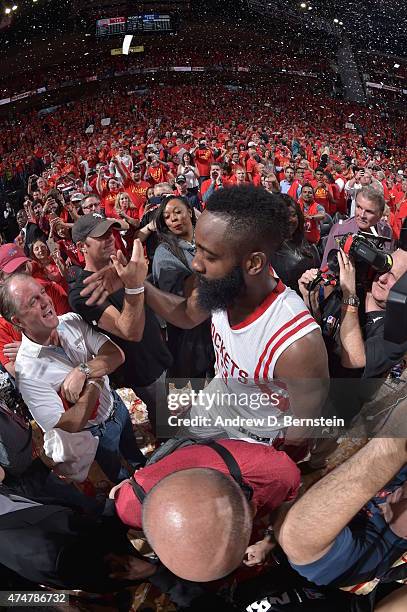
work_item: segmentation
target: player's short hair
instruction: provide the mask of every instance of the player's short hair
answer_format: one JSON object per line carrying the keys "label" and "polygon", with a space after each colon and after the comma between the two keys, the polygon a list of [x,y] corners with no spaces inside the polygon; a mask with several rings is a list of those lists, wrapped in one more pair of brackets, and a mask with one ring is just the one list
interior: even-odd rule
{"label": "player's short hair", "polygon": [[279,249],[284,240],[289,237],[289,214],[287,206],[280,193],[268,193],[265,189],[248,185],[244,185],[215,191],[210,197],[206,205],[207,211],[225,219],[230,227],[226,237],[234,241],[239,249],[244,245],[252,245],[254,249],[260,248],[265,252],[270,255]]}

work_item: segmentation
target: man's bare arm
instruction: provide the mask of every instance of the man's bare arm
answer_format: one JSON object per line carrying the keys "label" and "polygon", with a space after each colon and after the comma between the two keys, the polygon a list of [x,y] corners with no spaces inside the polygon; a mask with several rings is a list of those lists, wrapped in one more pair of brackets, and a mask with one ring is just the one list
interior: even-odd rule
{"label": "man's bare arm", "polygon": [[[314,330],[288,347],[278,359],[275,368],[275,378],[286,383],[289,394],[291,411],[295,417],[304,418],[315,418],[319,417],[329,389],[329,376],[327,355],[325,345],[320,330]],[[285,439],[287,444],[300,444],[314,432],[312,427],[294,427],[288,427]]]}
{"label": "man's bare arm", "polygon": [[365,504],[388,482],[392,479],[407,461],[406,440],[401,438],[397,439],[387,438],[375,438],[347,461],[314,485],[293,506],[288,513],[279,533],[279,542],[291,562],[300,565],[307,565],[319,559],[329,551],[338,535]]}
{"label": "man's bare arm", "polygon": [[102,314],[98,322],[99,328],[122,339],[137,342],[141,341],[144,332],[145,322],[144,297],[142,293],[139,295],[125,295],[123,303],[123,307],[121,312],[112,305],[108,306]]}
{"label": "man's bare arm", "polygon": [[[97,385],[88,382],[85,387],[78,401],[69,409],[64,412],[57,423],[54,427],[72,433],[76,433],[82,430],[91,417],[97,401],[100,395],[100,391]],[[95,382],[102,385],[104,384],[103,379],[96,379]]]}
{"label": "man's bare arm", "polygon": [[[176,326],[185,329],[190,329],[198,325],[210,317],[210,313],[204,311],[199,307],[197,297],[197,289],[193,290],[190,296],[186,298],[159,290],[147,281],[144,282],[146,303],[160,316],[167,321]],[[88,298],[86,302],[86,305],[103,304],[108,296],[124,286],[122,281],[113,266],[108,266],[84,279],[85,289],[81,291],[81,296]]]}
{"label": "man's bare arm", "polygon": [[366,355],[365,346],[360,325],[358,311],[357,307],[342,305],[340,333],[341,345],[341,364],[347,368],[364,368],[366,365]]}
{"label": "man's bare arm", "polygon": [[[90,372],[89,379],[98,379],[113,372],[125,361],[125,357],[123,351],[115,344],[110,340],[106,339],[106,341],[99,349],[97,356],[87,362]],[[77,366],[71,370],[62,383],[60,390],[62,397],[72,404],[75,404],[80,398],[87,380],[87,376]]]}
{"label": "man's bare arm", "polygon": [[197,289],[193,290],[188,298],[178,296],[158,289],[146,281],[145,286],[147,303],[152,309],[157,314],[170,323],[183,329],[190,329],[198,325],[209,318],[210,314],[202,310],[198,304],[197,293]]}
{"label": "man's bare arm", "polygon": [[[137,341],[141,340],[144,332],[145,322],[144,299],[144,294],[130,294],[125,292],[122,309],[121,312],[113,306],[109,306],[103,313],[98,322],[98,326],[102,329],[119,337],[126,340]],[[117,255],[112,257],[113,267],[123,286],[129,290],[142,288],[145,280],[148,268],[144,255],[144,251],[140,241],[135,239],[133,247],[132,256],[128,263],[120,250]]]}

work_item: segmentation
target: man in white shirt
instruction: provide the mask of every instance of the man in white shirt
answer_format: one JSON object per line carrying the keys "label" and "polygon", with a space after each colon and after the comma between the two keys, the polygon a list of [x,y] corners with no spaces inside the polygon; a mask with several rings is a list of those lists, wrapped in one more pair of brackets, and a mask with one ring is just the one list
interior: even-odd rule
{"label": "man in white shirt", "polygon": [[57,317],[51,300],[38,282],[24,275],[16,274],[9,278],[0,289],[0,310],[3,317],[22,331],[22,341],[16,360],[16,383],[32,415],[44,432],[56,428],[72,433],[87,430],[100,439],[96,459],[107,476],[115,483],[127,477],[127,471],[122,468],[119,453],[135,468],[145,463],[144,457],[136,444],[128,411],[117,394],[110,389],[108,376],[124,362],[124,354],[112,341],[86,324],[78,314],[70,313]]}

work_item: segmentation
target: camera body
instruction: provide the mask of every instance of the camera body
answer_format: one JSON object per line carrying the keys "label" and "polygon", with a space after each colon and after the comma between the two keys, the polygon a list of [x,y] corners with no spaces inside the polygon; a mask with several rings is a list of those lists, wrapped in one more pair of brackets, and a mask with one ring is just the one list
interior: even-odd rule
{"label": "camera body", "polygon": [[[382,242],[383,238],[368,237],[363,234],[356,234],[348,233],[337,237],[339,248],[343,250],[355,263],[359,278],[361,273],[369,278],[373,276],[372,272],[378,272],[383,274],[391,270],[393,263],[392,256],[374,244],[378,240]],[[339,275],[339,265],[337,257],[338,250],[334,249],[329,252],[327,260],[329,269],[335,274]]]}

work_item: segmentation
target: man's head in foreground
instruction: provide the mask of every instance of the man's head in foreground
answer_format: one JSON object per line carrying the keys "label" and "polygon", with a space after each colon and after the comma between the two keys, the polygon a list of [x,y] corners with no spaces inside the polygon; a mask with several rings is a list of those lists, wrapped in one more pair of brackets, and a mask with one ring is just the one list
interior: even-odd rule
{"label": "man's head in foreground", "polygon": [[249,504],[240,488],[231,478],[211,469],[194,468],[177,472],[168,476],[162,480],[150,491],[143,504],[143,529],[150,544],[164,565],[176,575],[184,579],[199,582],[207,582],[219,579],[231,573],[242,563],[249,541],[252,529],[252,514]]}
{"label": "man's head in foreground", "polygon": [[390,271],[382,274],[378,274],[372,285],[371,294],[379,309],[385,309],[389,294],[389,293],[398,280],[407,272],[407,252],[401,249],[397,249],[393,254],[392,252],[393,265]]}
{"label": "man's head in foreground", "polygon": [[205,210],[197,221],[195,234],[196,252],[192,266],[199,280],[198,291],[200,305],[207,311],[225,310],[230,307],[238,300],[262,292],[270,277],[270,263],[272,254],[279,249],[282,243],[289,235],[289,212],[285,201],[280,194],[270,193],[261,188],[245,185],[216,191],[209,199]]}

